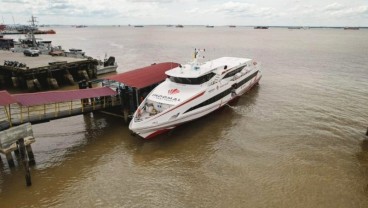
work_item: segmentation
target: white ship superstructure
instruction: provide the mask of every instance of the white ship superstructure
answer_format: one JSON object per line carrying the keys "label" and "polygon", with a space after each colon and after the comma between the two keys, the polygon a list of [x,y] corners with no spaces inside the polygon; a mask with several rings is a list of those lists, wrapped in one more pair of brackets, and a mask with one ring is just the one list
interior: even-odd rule
{"label": "white ship superstructure", "polygon": [[196,119],[216,110],[235,98],[242,95],[253,86],[258,83],[262,75],[258,64],[251,59],[232,57],[223,57],[202,63],[198,63],[196,58],[198,51],[195,51],[195,61],[178,67],[165,72],[168,78],[154,89],[150,93],[142,102],[134,114],[129,127],[133,132],[142,137],[147,139],[173,128],[183,123]]}

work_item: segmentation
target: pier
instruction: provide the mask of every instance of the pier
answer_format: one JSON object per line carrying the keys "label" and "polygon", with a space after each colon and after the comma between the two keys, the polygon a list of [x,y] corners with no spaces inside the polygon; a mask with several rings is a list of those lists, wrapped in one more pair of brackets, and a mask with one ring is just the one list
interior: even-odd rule
{"label": "pier", "polygon": [[30,166],[35,164],[35,160],[31,145],[35,140],[33,133],[31,124],[46,122],[54,119],[58,119],[87,113],[121,106],[121,100],[116,91],[108,87],[100,87],[98,88],[92,88],[64,91],[54,91],[11,95],[6,91],[0,91],[0,107],[3,107],[0,111],[0,153],[5,155],[7,161],[10,168],[15,167],[14,157],[20,159],[19,166],[23,166],[25,173],[26,185],[30,187],[32,183],[31,179]]}
{"label": "pier", "polygon": [[122,101],[121,109],[119,109],[118,115],[123,115],[125,123],[129,123],[130,119],[132,118],[133,114],[140,104],[144,99],[157,85],[165,80],[167,76],[165,72],[180,65],[178,63],[170,62],[164,62],[162,63],[154,64],[145,67],[132,70],[124,73],[113,75],[109,77],[105,78],[104,85],[117,89],[117,93],[118,92]]}
{"label": "pier", "polygon": [[0,111],[0,131],[29,122],[29,123],[33,124],[45,122],[56,119],[78,115],[99,110],[116,107],[121,105],[121,100],[119,96],[117,96],[117,92],[107,87],[102,87],[100,88],[84,89],[64,91],[53,91],[37,93],[17,94],[12,95],[5,91],[0,91],[0,107],[3,107]]}
{"label": "pier", "polygon": [[128,123],[133,114],[141,102],[149,93],[153,88],[166,79],[165,71],[169,70],[178,66],[179,64],[171,62],[164,62],[166,63],[153,64],[149,66],[137,69],[124,73],[111,76],[102,81],[102,87],[92,88],[92,82],[83,81],[79,83],[79,90],[37,92],[33,93],[11,94],[6,91],[0,91],[0,131],[29,122],[32,124],[46,122],[52,120],[86,113],[99,110],[124,118],[125,123]]}
{"label": "pier", "polygon": [[31,145],[31,144],[35,142],[32,129],[31,124],[27,123],[7,130],[0,131],[0,153],[4,154],[7,160],[9,167],[13,168],[15,165],[13,154],[16,158],[21,160],[17,163],[20,167],[22,165],[25,171],[26,186],[31,186],[32,183],[31,180],[30,166],[35,164],[35,160]]}
{"label": "pier", "polygon": [[41,55],[34,57],[26,56],[22,53],[13,53],[9,51],[0,51],[0,88],[5,88],[12,87],[24,89],[28,89],[32,91],[38,91],[46,89],[56,89],[63,85],[72,85],[81,80],[88,80],[97,78],[97,69],[98,61],[94,59],[84,59],[61,56]]}
{"label": "pier", "polygon": [[24,167],[26,182],[27,187],[32,185],[30,167],[36,163],[31,145],[37,140],[33,137],[32,124],[47,122],[51,120],[74,116],[96,111],[125,118],[121,121],[127,124],[135,111],[144,98],[148,95],[153,88],[166,79],[166,71],[179,66],[179,64],[171,62],[152,64],[152,65],[108,77],[102,81],[102,87],[92,88],[92,81],[82,81],[78,83],[80,89],[73,90],[40,92],[16,94],[10,94],[7,90],[0,91],[0,153],[5,155],[7,161],[10,168],[15,167],[14,156],[19,160],[18,165]]}

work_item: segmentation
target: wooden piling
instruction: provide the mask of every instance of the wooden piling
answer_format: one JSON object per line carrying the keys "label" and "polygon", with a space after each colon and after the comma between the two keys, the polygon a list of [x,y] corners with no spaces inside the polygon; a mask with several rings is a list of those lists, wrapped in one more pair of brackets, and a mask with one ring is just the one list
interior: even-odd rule
{"label": "wooden piling", "polygon": [[35,159],[32,149],[31,145],[30,144],[25,146],[26,148],[27,153],[29,161],[30,166],[31,165],[35,165]]}
{"label": "wooden piling", "polygon": [[368,128],[367,126],[366,136],[368,136]]}
{"label": "wooden piling", "polygon": [[27,88],[31,90],[34,89],[35,85],[34,84],[33,79],[28,79],[30,80],[26,80],[26,84]]}
{"label": "wooden piling", "polygon": [[27,186],[31,186],[32,185],[30,171],[28,158],[26,152],[26,147],[24,143],[24,138],[22,138],[18,140],[18,147],[20,154],[23,165],[25,169],[25,174],[26,184]]}
{"label": "wooden piling", "polygon": [[7,161],[10,168],[15,167],[15,165],[12,154],[10,153],[12,152],[9,152],[5,154],[6,156]]}
{"label": "wooden piling", "polygon": [[15,88],[19,87],[19,84],[18,77],[11,77],[12,83],[13,83],[13,87],[15,87]]}
{"label": "wooden piling", "polygon": [[57,80],[54,78],[51,77],[47,78],[47,81],[49,88],[58,89],[59,87]]}
{"label": "wooden piling", "polygon": [[[18,149],[17,147],[14,151],[16,157],[19,157],[20,155],[19,149]],[[18,142],[17,140],[16,145],[18,147]]]}

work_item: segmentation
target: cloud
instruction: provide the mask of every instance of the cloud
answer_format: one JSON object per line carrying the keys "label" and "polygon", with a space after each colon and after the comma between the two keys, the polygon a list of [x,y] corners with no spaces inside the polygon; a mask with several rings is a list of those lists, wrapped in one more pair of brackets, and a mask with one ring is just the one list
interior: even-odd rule
{"label": "cloud", "polygon": [[345,6],[339,3],[333,2],[335,3],[330,4],[326,6],[321,10],[326,11],[336,11],[341,10],[347,7],[345,7]]}
{"label": "cloud", "polygon": [[128,2],[137,3],[143,3],[141,2],[146,3],[171,3],[176,1],[174,0],[128,0]]}
{"label": "cloud", "polygon": [[210,14],[222,15],[229,18],[230,17],[267,17],[276,16],[277,14],[276,10],[274,8],[266,7],[261,7],[254,4],[245,3],[239,2],[235,2],[231,1],[226,3],[218,4],[213,6],[209,9],[205,10],[203,10],[203,13]]}
{"label": "cloud", "polygon": [[355,18],[365,16],[368,14],[368,5],[359,6],[351,7],[340,4],[335,3],[333,4],[328,5],[322,9],[322,12],[325,12],[325,15],[327,15],[331,17],[340,18],[346,17],[347,18]]}
{"label": "cloud", "polygon": [[338,22],[340,21],[344,21],[347,19],[360,19],[368,17],[368,5],[347,5],[340,3],[335,2],[330,4],[317,6],[309,4],[298,4],[291,8],[287,10],[285,10],[284,17],[301,19],[310,20],[314,19],[317,20],[320,18],[325,20]]}
{"label": "cloud", "polygon": [[2,0],[3,3],[12,3],[19,4],[28,3],[28,0]]}
{"label": "cloud", "polygon": [[247,0],[145,0],[59,0],[1,0],[0,14],[4,14],[7,23],[11,21],[13,15],[19,23],[21,18],[26,23],[32,14],[39,18],[40,23],[57,23],[62,24],[84,22],[81,24],[97,24],[126,23],[139,22],[139,24],[164,24],[170,22],[180,22],[183,24],[226,24],[230,22],[233,24],[287,24],[292,21],[295,24],[302,24],[306,22],[327,25],[331,22],[336,25],[348,20],[351,22],[358,22],[362,25],[368,25],[368,5],[365,0],[328,0],[328,3],[317,0],[309,0],[308,2],[301,0],[260,0],[256,2]]}

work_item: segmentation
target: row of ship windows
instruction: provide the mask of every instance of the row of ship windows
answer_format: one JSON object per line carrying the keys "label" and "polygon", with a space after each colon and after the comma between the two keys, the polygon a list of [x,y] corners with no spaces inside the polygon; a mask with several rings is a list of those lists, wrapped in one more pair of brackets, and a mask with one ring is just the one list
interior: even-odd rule
{"label": "row of ship windows", "polygon": [[[198,108],[200,108],[213,103],[221,99],[231,93],[233,89],[233,87],[231,87],[223,92],[205,101],[195,106],[194,106],[183,113],[186,113],[190,111],[194,110]],[[258,71],[241,81],[235,85],[236,87],[237,88],[241,86],[253,78],[258,74]]]}
{"label": "row of ship windows", "polygon": [[168,76],[168,77],[171,81],[176,83],[183,84],[198,85],[204,83],[208,81],[214,76],[215,76],[215,73],[212,72],[210,73],[197,78],[186,78],[178,77]]}
{"label": "row of ship windows", "polygon": [[[198,85],[202,84],[208,81],[213,77],[215,76],[215,73],[211,72],[212,73],[209,73],[200,77],[194,78],[187,78],[168,76],[168,77],[171,81],[177,83],[181,84]],[[242,66],[226,74],[223,78],[223,79],[234,76],[236,74],[240,72],[245,66]]]}
{"label": "row of ship windows", "polygon": [[198,108],[200,108],[213,103],[221,99],[231,93],[232,89],[233,88],[230,88],[217,95],[199,104],[195,106],[194,106],[183,113],[186,113],[190,111],[194,110]]}

